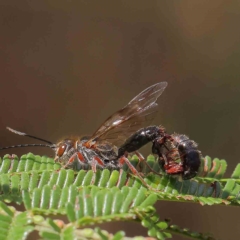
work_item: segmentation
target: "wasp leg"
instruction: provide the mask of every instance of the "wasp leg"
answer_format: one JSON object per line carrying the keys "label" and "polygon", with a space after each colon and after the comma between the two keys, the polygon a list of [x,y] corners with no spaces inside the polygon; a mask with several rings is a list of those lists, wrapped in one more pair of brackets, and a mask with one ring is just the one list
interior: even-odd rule
{"label": "wasp leg", "polygon": [[57,155],[54,159],[54,162],[59,162],[59,157]]}
{"label": "wasp leg", "polygon": [[91,167],[93,172],[93,176],[91,181],[91,185],[93,185],[95,182],[96,176],[97,166],[97,162],[93,157],[93,160],[91,162]]}
{"label": "wasp leg", "polygon": [[[135,153],[135,156],[136,154],[138,158],[138,162],[136,168],[137,166],[137,170],[138,168],[141,172],[142,170],[141,162],[142,162],[146,163],[145,159],[141,153],[137,151],[133,152]],[[141,175],[144,175],[142,174],[144,173],[140,172]]]}
{"label": "wasp leg", "polygon": [[[104,163],[101,158],[97,157],[99,156],[94,156],[93,159],[96,163],[96,166],[99,165],[103,168],[104,167]],[[92,170],[94,171],[93,167]],[[96,168],[95,171],[96,173]]]}
{"label": "wasp leg", "polygon": [[213,194],[216,199],[217,195],[217,183],[215,180],[213,183],[212,182],[210,186],[213,187]]}
{"label": "wasp leg", "polygon": [[139,159],[140,162],[144,162],[144,163],[150,170],[152,172],[158,175],[162,176],[162,174],[161,174],[156,171],[149,165],[145,159],[142,154],[137,151],[135,151],[135,153]]}
{"label": "wasp leg", "polygon": [[178,174],[183,173],[184,169],[182,164],[181,163],[177,163],[172,161],[170,162],[166,165],[164,165],[164,168],[167,174]]}
{"label": "wasp leg", "polygon": [[62,167],[64,169],[68,167],[68,165],[72,164],[75,160],[76,156],[78,161],[81,165],[84,165],[86,162],[83,156],[80,152],[75,152],[69,159],[67,163]]}
{"label": "wasp leg", "polygon": [[[132,167],[134,167],[137,172],[142,176],[143,176],[143,173],[138,172],[137,170],[141,161],[142,157],[141,160],[137,154],[135,155],[137,155],[139,159],[137,160],[139,160],[137,164],[137,165],[136,169],[132,164],[131,162]],[[129,153],[127,152],[125,152],[123,156],[128,159],[128,157]],[[120,168],[121,168],[125,161],[124,160],[121,164],[121,160],[119,166],[120,164]],[[139,154],[141,155],[140,152]]]}
{"label": "wasp leg", "polygon": [[104,163],[98,156],[94,156],[91,162],[91,166],[93,173],[93,177],[91,183],[92,184],[96,183],[95,182],[96,177],[97,167],[99,165],[102,167],[104,167]]}
{"label": "wasp leg", "polygon": [[152,189],[152,187],[145,182],[145,181],[137,170],[125,156],[122,156],[119,161],[120,161],[120,165],[123,165],[124,163],[125,162],[133,174],[133,175],[137,175],[138,177],[141,181],[147,188]]}
{"label": "wasp leg", "polygon": [[119,187],[119,185],[120,185],[123,173],[124,172],[122,168],[120,168],[119,171],[119,175],[118,180],[116,186]]}

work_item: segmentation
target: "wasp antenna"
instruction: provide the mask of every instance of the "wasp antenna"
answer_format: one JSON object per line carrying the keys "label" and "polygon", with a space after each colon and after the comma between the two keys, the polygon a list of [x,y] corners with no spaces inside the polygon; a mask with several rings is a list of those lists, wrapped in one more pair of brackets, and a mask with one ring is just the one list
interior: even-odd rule
{"label": "wasp antenna", "polygon": [[13,129],[9,127],[6,127],[6,129],[18,135],[25,136],[39,140],[47,143],[53,145],[53,143],[47,140],[37,137],[24,133]]}
{"label": "wasp antenna", "polygon": [[16,134],[24,136],[28,134],[18,131],[17,131],[9,127],[6,127],[6,129]]}
{"label": "wasp antenna", "polygon": [[47,145],[49,144],[19,144],[21,145],[16,145],[4,147],[0,147],[0,150],[3,150],[13,148],[29,147],[45,147],[54,148],[56,147],[55,144]]}

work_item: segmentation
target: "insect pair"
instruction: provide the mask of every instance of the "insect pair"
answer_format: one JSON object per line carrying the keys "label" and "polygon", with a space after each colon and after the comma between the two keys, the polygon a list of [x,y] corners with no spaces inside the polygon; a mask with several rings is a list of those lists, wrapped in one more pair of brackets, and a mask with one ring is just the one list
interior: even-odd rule
{"label": "insect pair", "polygon": [[126,106],[115,113],[108,118],[91,137],[84,137],[80,139],[72,138],[65,139],[56,144],[41,138],[40,138],[8,128],[7,129],[17,134],[30,137],[45,142],[45,144],[24,144],[0,148],[0,150],[19,147],[26,147],[35,146],[52,148],[55,152],[55,161],[59,161],[66,168],[71,168],[74,166],[78,169],[84,168],[90,166],[95,173],[97,168],[117,169],[121,169],[125,162],[133,174],[138,176],[145,185],[145,183],[141,175],[130,162],[127,157],[128,153],[136,152],[143,161],[143,157],[136,151],[149,142],[153,142],[152,152],[158,155],[159,159],[159,163],[163,168],[167,174],[174,175],[182,175],[183,179],[189,179],[195,176],[200,165],[201,152],[197,150],[197,144],[184,135],[180,135],[176,134],[168,135],[162,127],[154,126],[145,127],[154,117],[157,111],[157,100],[167,86],[167,82],[161,82],[147,88],[131,100]]}
{"label": "insect pair", "polygon": [[[160,126],[148,126],[150,127],[143,128],[139,130],[128,139],[119,149],[119,153],[121,156],[125,152],[131,152],[136,151],[141,147],[149,142],[152,142],[152,153],[158,155],[158,160],[160,165],[165,172],[170,175],[181,175],[183,180],[187,180],[192,178],[196,176],[201,163],[201,152],[198,150],[196,142],[190,139],[185,135],[176,133],[171,135],[167,134],[164,128]],[[140,154],[137,152],[136,153],[140,159],[144,160]],[[154,173],[158,174],[152,169],[151,169]],[[150,166],[147,167],[151,168]],[[147,162],[144,163],[147,164]]]}

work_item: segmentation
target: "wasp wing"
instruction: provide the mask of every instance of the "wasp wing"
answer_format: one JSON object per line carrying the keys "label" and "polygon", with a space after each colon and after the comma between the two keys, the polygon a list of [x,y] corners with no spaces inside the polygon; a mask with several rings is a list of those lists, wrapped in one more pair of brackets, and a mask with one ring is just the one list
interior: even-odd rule
{"label": "wasp wing", "polygon": [[126,106],[109,117],[93,135],[88,142],[105,140],[117,145],[123,144],[127,138],[131,136],[132,134],[143,126],[148,122],[152,120],[155,115],[157,106],[156,100],[162,93],[167,86],[167,82],[161,82],[147,88],[131,100]]}
{"label": "wasp wing", "polygon": [[157,104],[153,104],[149,109],[142,112],[132,118],[128,119],[128,120],[123,122],[117,126],[113,128],[98,138],[99,141],[102,140],[108,141],[117,146],[121,146],[126,140],[127,139],[138,130],[143,127],[149,125],[155,116],[157,112]]}

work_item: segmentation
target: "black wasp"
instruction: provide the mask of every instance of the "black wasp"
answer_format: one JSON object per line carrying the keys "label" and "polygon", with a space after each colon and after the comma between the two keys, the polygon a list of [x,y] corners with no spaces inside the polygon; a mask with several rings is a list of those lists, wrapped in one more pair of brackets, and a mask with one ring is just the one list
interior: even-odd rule
{"label": "black wasp", "polygon": [[[190,179],[196,176],[200,167],[202,154],[197,147],[197,143],[189,138],[185,135],[181,134],[172,134],[170,135],[166,133],[164,128],[160,126],[151,126],[144,128],[140,129],[127,140],[119,149],[119,156],[126,152],[130,152],[137,151],[141,147],[150,142],[153,142],[152,149],[152,153],[157,154],[159,158],[159,162],[161,166],[167,174],[172,175],[181,175],[184,180]],[[143,157],[138,153],[139,158],[143,160]]]}

